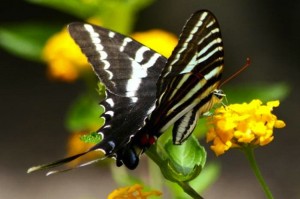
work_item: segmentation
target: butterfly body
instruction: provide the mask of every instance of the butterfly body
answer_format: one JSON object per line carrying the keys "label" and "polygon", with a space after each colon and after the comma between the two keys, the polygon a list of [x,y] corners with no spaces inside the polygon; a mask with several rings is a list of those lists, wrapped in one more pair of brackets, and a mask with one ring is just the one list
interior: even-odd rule
{"label": "butterfly body", "polygon": [[106,98],[99,104],[104,110],[102,117],[106,123],[98,131],[103,137],[102,141],[84,153],[50,164],[39,167],[32,170],[56,166],[70,161],[91,151],[100,150],[108,157],[116,157],[118,167],[124,164],[132,170],[138,165],[140,155],[155,142],[162,133],[173,124],[173,144],[180,144],[189,137],[195,127],[197,120],[222,98],[216,94],[223,68],[223,46],[219,26],[216,19],[212,13],[206,10],[201,10],[194,13],[187,22],[182,31],[178,44],[169,59],[168,59],[131,38],[104,28],[84,23],[72,23],[68,27],[71,36],[79,46],[85,55],[99,79],[106,87]]}

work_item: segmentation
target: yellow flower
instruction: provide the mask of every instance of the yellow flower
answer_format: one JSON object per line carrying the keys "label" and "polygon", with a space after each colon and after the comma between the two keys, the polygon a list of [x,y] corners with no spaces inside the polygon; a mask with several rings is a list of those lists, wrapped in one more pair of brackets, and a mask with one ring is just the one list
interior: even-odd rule
{"label": "yellow flower", "polygon": [[256,146],[263,146],[269,143],[274,139],[273,134],[273,128],[283,128],[285,125],[284,121],[278,120],[276,116],[272,113],[273,107],[279,107],[279,101],[273,101],[269,102],[264,106],[260,100],[252,100],[249,104],[245,103],[241,104],[234,104],[216,109],[215,114],[209,120],[211,127],[208,132],[206,138],[208,142],[213,142],[211,148],[215,153],[216,155],[220,155],[224,153],[231,148],[235,147],[239,147],[247,145]]}
{"label": "yellow flower", "polygon": [[54,35],[47,41],[45,46],[43,50],[43,58],[48,64],[48,73],[51,78],[58,79],[68,81],[73,81],[78,78],[79,74],[84,70],[90,70],[90,68],[86,58],[81,52],[79,48],[70,36],[65,27],[62,31]]}
{"label": "yellow flower", "polygon": [[125,187],[123,187],[115,190],[111,193],[109,194],[108,199],[146,199],[150,197],[151,196],[160,196],[161,194],[161,192],[157,191],[153,190],[155,191],[144,192],[142,191],[143,187],[141,185],[137,184],[134,184],[136,185]]}
{"label": "yellow flower", "polygon": [[136,40],[148,47],[163,55],[168,58],[177,44],[178,40],[176,36],[171,33],[162,30],[156,29],[155,29],[143,32],[137,32],[132,34],[131,37]]}

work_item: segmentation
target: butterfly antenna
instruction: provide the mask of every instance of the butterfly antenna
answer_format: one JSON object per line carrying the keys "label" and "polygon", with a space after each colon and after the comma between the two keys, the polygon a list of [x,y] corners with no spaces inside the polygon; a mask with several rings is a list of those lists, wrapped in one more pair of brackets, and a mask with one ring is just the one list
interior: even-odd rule
{"label": "butterfly antenna", "polygon": [[251,62],[250,58],[248,58],[247,57],[246,62],[243,67],[242,67],[228,78],[226,79],[222,82],[221,83],[219,86],[219,88],[221,87],[228,82],[234,78],[243,71],[250,66]]}

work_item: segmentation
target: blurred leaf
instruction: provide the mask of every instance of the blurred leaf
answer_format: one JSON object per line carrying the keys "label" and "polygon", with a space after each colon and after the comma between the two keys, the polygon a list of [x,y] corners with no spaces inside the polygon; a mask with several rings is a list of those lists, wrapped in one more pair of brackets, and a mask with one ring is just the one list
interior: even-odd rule
{"label": "blurred leaf", "polygon": [[274,83],[270,84],[264,83],[259,83],[248,85],[229,87],[225,89],[224,90],[226,94],[227,99],[230,104],[235,103],[249,102],[253,99],[259,99],[263,101],[264,102],[272,100],[278,100],[276,99],[282,100],[288,95],[290,91],[290,86],[286,83],[283,82],[279,83]]}
{"label": "blurred leaf", "polygon": [[[218,163],[214,162],[214,163],[207,164],[203,170],[200,175],[199,175],[193,180],[189,183],[197,192],[201,194],[202,193],[213,183],[215,182],[218,177],[220,173],[220,166]],[[182,188],[177,184],[173,182],[168,181],[167,184],[172,194],[172,198],[180,199],[184,199],[189,198],[188,194],[182,191]]]}
{"label": "blurred leaf", "polygon": [[202,193],[212,184],[217,180],[220,174],[221,166],[217,162],[213,162],[206,165],[199,176],[190,182],[190,184],[198,193]]}
{"label": "blurred leaf", "polygon": [[29,2],[47,6],[54,8],[78,17],[83,20],[93,17],[98,17],[101,21],[103,26],[120,32],[124,34],[129,34],[132,28],[135,21],[136,15],[140,10],[151,4],[154,0],[90,0],[86,1],[80,0],[70,0],[66,1],[56,0],[26,0]]}
{"label": "blurred leaf", "polygon": [[196,138],[197,137],[198,140],[204,138],[206,136],[207,130],[208,130],[206,117],[203,117],[199,119],[195,128],[193,132],[193,134]]}
{"label": "blurred leaf", "polygon": [[73,15],[83,19],[87,19],[89,17],[93,16],[98,10],[99,2],[102,2],[98,0],[83,1],[81,0],[26,0],[29,2],[54,8]]}
{"label": "blurred leaf", "polygon": [[66,125],[68,129],[72,132],[76,132],[86,130],[94,130],[101,127],[102,126],[104,122],[99,116],[103,113],[103,109],[99,106],[98,101],[99,103],[99,98],[92,95],[82,95],[77,99],[75,100],[70,108],[69,112],[67,114]]}
{"label": "blurred leaf", "polygon": [[45,43],[50,36],[59,30],[59,27],[46,25],[39,23],[23,23],[21,24],[5,25],[0,28],[0,46],[1,46],[8,51],[18,56],[28,59],[37,61],[41,61],[41,54]]}
{"label": "blurred leaf", "polygon": [[119,32],[126,35],[131,33],[136,19],[136,16],[140,10],[150,5],[154,0],[102,0],[100,5],[99,8],[98,14],[94,13],[102,20],[103,24],[103,26]]}
{"label": "blurred leaf", "polygon": [[130,175],[129,170],[124,166],[120,167],[116,167],[115,164],[112,164],[111,169],[112,176],[115,182],[120,186],[127,186],[135,184],[139,184],[143,185],[144,184],[142,179],[140,179],[132,175]]}

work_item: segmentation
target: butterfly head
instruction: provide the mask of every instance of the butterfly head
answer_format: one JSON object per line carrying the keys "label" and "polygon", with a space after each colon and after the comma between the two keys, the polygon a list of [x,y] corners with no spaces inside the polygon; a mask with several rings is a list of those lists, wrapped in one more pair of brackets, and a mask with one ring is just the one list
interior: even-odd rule
{"label": "butterfly head", "polygon": [[220,89],[215,89],[212,94],[213,94],[212,101],[213,104],[221,103],[224,97],[226,97],[226,94]]}
{"label": "butterfly head", "polygon": [[221,101],[225,96],[226,98],[226,94],[222,91],[224,90],[219,89],[215,89],[213,92],[213,95],[218,99]]}

